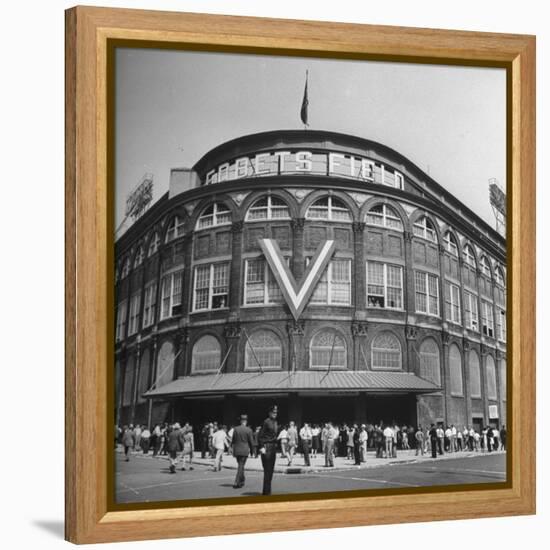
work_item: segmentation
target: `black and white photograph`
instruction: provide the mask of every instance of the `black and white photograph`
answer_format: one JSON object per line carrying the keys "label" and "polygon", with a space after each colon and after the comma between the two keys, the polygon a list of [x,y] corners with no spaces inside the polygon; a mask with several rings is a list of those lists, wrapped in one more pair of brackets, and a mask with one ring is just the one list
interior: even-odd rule
{"label": "black and white photograph", "polygon": [[114,499],[117,504],[172,502],[327,493],[455,487],[494,487],[507,481],[506,217],[507,148],[506,129],[506,70],[501,68],[144,48],[116,47],[114,61],[114,353]]}

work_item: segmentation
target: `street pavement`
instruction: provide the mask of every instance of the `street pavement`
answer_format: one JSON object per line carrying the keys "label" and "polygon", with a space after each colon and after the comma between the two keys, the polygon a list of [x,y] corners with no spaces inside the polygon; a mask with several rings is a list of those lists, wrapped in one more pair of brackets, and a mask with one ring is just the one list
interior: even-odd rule
{"label": "street pavement", "polygon": [[[324,468],[324,456],[313,459],[311,468],[304,468],[302,456],[295,458],[292,468],[288,468],[288,460],[278,458],[273,483],[273,494],[315,493],[364,489],[403,488],[429,486],[504,482],[506,478],[506,453],[500,451],[495,453],[467,452],[447,454],[434,459],[427,455],[415,457],[414,451],[399,451],[396,459],[376,459],[373,453],[368,453],[366,462],[356,467],[351,460],[336,458],[334,468]],[[212,469],[213,460],[194,458],[193,470],[182,471],[179,465],[176,474],[169,474],[169,463],[166,457],[154,457],[137,453],[133,454],[129,462],[125,462],[122,454],[116,452],[116,502],[121,503],[151,502],[261,495],[263,475],[260,459],[248,459],[246,466],[246,485],[240,489],[232,489],[236,471],[235,458],[224,455],[222,471],[216,472]]]}

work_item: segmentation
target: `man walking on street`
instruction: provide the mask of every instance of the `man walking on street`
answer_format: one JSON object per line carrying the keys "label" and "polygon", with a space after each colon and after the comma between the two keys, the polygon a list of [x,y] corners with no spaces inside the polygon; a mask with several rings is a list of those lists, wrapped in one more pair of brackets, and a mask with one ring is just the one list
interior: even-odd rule
{"label": "man walking on street", "polygon": [[167,438],[166,445],[167,450],[169,455],[170,465],[169,469],[172,474],[176,473],[176,467],[178,459],[178,453],[183,450],[183,435],[180,429],[180,424],[176,422],[167,434],[166,437]]}
{"label": "man walking on street", "polygon": [[277,416],[277,406],[273,405],[269,411],[268,416],[264,421],[258,436],[259,441],[262,465],[264,470],[263,488],[262,495],[271,495],[271,486],[276,457],[277,445],[277,439],[278,425],[276,420]]}
{"label": "man walking on street", "polygon": [[233,455],[236,459],[237,463],[237,472],[233,486],[233,488],[240,488],[244,486],[245,482],[245,466],[247,459],[251,452],[253,447],[253,432],[247,425],[248,418],[247,415],[241,415],[240,420],[240,425],[234,428],[231,443],[233,451]]}
{"label": "man walking on street", "polygon": [[432,459],[433,458],[437,458],[437,450],[439,438],[438,435],[438,431],[433,423],[432,423],[429,431],[429,435],[431,446]]}
{"label": "man walking on street", "polygon": [[304,466],[310,466],[310,453],[312,442],[312,431],[308,423],[304,423],[304,425],[300,431],[300,436],[304,461]]}
{"label": "man walking on street", "polygon": [[332,423],[327,423],[326,428],[325,434],[325,438],[323,442],[323,446],[325,453],[325,467],[334,467],[334,449],[335,441],[338,437],[338,431],[333,427]]}
{"label": "man walking on street", "polygon": [[220,426],[217,430],[212,437],[212,444],[215,450],[215,454],[214,471],[221,471],[222,460],[224,451],[227,447],[227,434],[224,426]]}
{"label": "man walking on street", "polygon": [[421,426],[419,426],[418,429],[415,434],[416,445],[416,449],[415,456],[418,456],[419,454],[424,455],[424,434]]}
{"label": "man walking on street", "polygon": [[291,421],[288,428],[287,432],[288,442],[288,466],[292,466],[292,462],[298,443],[298,435],[297,430],[293,421]]}

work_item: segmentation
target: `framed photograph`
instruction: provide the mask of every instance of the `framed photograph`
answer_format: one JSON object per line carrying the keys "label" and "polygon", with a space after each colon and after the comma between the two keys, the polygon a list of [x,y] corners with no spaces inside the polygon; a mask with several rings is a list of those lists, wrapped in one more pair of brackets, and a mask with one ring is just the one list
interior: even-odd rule
{"label": "framed photograph", "polygon": [[531,36],[83,7],[66,11],[66,540],[87,543],[526,514],[535,513],[535,446],[520,444],[535,431],[535,38]]}

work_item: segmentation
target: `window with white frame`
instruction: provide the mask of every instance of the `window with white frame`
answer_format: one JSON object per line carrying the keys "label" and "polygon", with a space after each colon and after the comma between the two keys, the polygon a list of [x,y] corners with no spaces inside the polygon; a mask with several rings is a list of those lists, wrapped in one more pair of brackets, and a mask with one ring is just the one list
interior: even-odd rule
{"label": "window with white frame", "polygon": [[465,263],[469,266],[475,269],[477,267],[475,257],[472,249],[470,245],[466,245],[463,250],[463,258]]}
{"label": "window with white frame", "polygon": [[394,171],[394,187],[398,188],[399,189],[404,190],[404,175],[397,171]]}
{"label": "window with white frame", "polygon": [[246,221],[251,221],[277,219],[288,219],[290,215],[289,209],[286,203],[281,198],[269,195],[256,200],[248,210],[246,216]]}
{"label": "window with white frame", "polygon": [[415,236],[422,238],[431,242],[437,243],[437,235],[434,227],[431,221],[426,217],[428,216],[423,216],[416,221],[413,225],[413,232]]}
{"label": "window with white frame", "polygon": [[137,292],[132,295],[130,299],[129,319],[128,334],[132,335],[138,332],[139,326],[139,317],[141,301],[141,292]]}
{"label": "window with white frame", "polygon": [[484,256],[483,256],[480,261],[482,273],[491,280],[491,270],[488,259]]}
{"label": "window with white frame", "polygon": [[483,334],[492,337],[494,336],[494,327],[493,310],[493,306],[489,301],[481,300],[481,314],[482,330]]}
{"label": "window with white frame", "polygon": [[212,335],[204,335],[195,342],[192,352],[192,372],[196,373],[213,372],[219,370],[221,363],[221,347],[217,338]]}
{"label": "window with white frame", "polygon": [[468,364],[469,368],[470,388],[470,394],[472,398],[481,398],[481,381],[480,360],[478,355],[475,350],[470,350],[469,355],[469,359]]}
{"label": "window with white frame", "polygon": [[464,304],[465,316],[466,328],[475,331],[479,331],[478,302],[478,296],[467,291],[464,291]]}
{"label": "window with white frame", "polygon": [[384,204],[379,204],[369,210],[366,215],[366,223],[370,225],[380,226],[399,231],[403,231],[403,225],[401,219],[395,211],[394,209]]}
{"label": "window with white frame", "polygon": [[453,343],[449,347],[449,360],[450,382],[450,389],[451,395],[458,396],[463,396],[463,385],[462,362],[462,355],[457,345]]}
{"label": "window with white frame", "polygon": [[218,263],[216,264],[208,264],[195,267],[194,286],[194,295],[193,310],[196,311],[228,308],[229,278],[229,263]]}
{"label": "window with white frame", "polygon": [[486,355],[486,364],[487,386],[487,395],[488,399],[493,400],[497,400],[497,392],[496,371],[496,367],[494,359],[492,355]]}
{"label": "window with white frame", "polygon": [[174,316],[176,312],[175,308],[181,305],[182,297],[182,282],[183,270],[178,270],[178,271],[165,275],[161,280],[161,308],[160,319],[162,320]]}
{"label": "window with white frame", "polygon": [[506,310],[501,308],[497,308],[496,328],[497,332],[497,339],[503,342],[506,342]]}
{"label": "window with white frame", "polygon": [[379,334],[373,339],[371,347],[371,361],[372,369],[395,370],[402,370],[402,360],[401,345],[397,337],[393,333],[385,331]]}
{"label": "window with white frame", "polygon": [[308,209],[306,215],[306,219],[318,220],[322,220],[342,222],[351,222],[352,220],[351,215],[348,208],[343,201],[335,197],[327,196],[316,200]]}
{"label": "window with white frame", "polygon": [[438,277],[434,275],[425,272],[415,271],[415,296],[416,310],[417,312],[437,316],[439,316],[439,290]]}
{"label": "window with white frame", "polygon": [[403,267],[379,262],[367,261],[367,306],[371,308],[403,309]]}
{"label": "window with white frame", "polygon": [[268,330],[256,330],[247,339],[245,351],[245,370],[274,369],[282,369],[282,344],[279,336],[272,331]]}
{"label": "window with white frame", "polygon": [[171,220],[168,227],[166,234],[165,242],[167,243],[175,239],[184,235],[184,220],[178,216],[174,216]]}
{"label": "window with white frame", "polygon": [[462,324],[461,314],[460,299],[460,289],[458,286],[447,281],[445,281],[445,292],[446,312],[446,316],[447,320],[457,324]]}
{"label": "window with white frame", "polygon": [[420,347],[419,353],[420,363],[420,377],[432,382],[438,386],[441,384],[440,353],[439,347],[436,341],[433,338],[429,337],[424,339]]}
{"label": "window with white frame", "polygon": [[457,257],[458,257],[458,248],[454,238],[450,231],[447,231],[444,236],[444,244],[445,248],[452,256]]}
{"label": "window with white frame", "polygon": [[341,305],[351,305],[351,260],[345,259],[337,259],[331,261],[321,276],[313,293],[310,302],[312,304]]}
{"label": "window with white frame", "polygon": [[153,324],[155,320],[156,300],[156,295],[157,285],[155,281],[147,284],[144,290],[144,299],[143,322],[143,328],[147,327]]}
{"label": "window with white frame", "polygon": [[279,286],[268,264],[263,257],[245,260],[245,282],[244,301],[245,305],[252,305],[279,304],[283,302],[282,294]]}
{"label": "window with white frame", "polygon": [[197,221],[197,230],[231,223],[231,213],[228,207],[222,203],[214,203],[205,209]]}
{"label": "window with white frame", "polygon": [[142,246],[139,246],[139,247],[136,253],[134,261],[134,268],[136,268],[140,266],[143,262],[144,258],[144,251]]}
{"label": "window with white frame", "polygon": [[124,299],[124,301],[119,302],[117,309],[116,334],[115,335],[116,341],[122,340],[125,335],[126,322],[127,308],[127,303]]}
{"label": "window with white frame", "polygon": [[158,251],[160,244],[160,238],[159,233],[155,231],[150,240],[149,244],[148,253],[148,257],[150,257]]}
{"label": "window with white frame", "polygon": [[343,369],[347,368],[347,349],[345,339],[338,333],[332,330],[322,330],[312,337],[310,345],[310,369],[318,369],[339,368]]}

